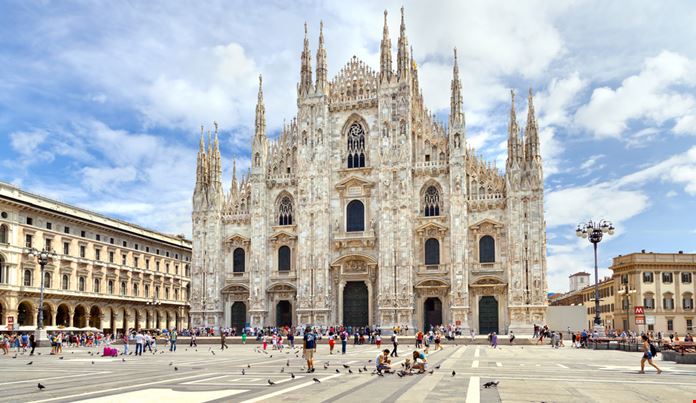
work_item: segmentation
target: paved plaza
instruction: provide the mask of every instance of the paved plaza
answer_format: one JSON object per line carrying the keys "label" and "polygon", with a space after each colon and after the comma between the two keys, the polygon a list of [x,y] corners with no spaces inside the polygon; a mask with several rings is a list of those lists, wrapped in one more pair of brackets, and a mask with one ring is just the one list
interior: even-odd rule
{"label": "paved plaza", "polygon": [[[300,353],[270,351],[266,354],[257,352],[258,344],[234,345],[222,352],[217,345],[200,345],[197,349],[182,345],[176,353],[145,354],[141,357],[107,358],[88,354],[96,349],[81,348],[65,349],[62,359],[47,355],[48,349],[40,349],[41,355],[0,356],[2,402],[148,402],[159,400],[169,402],[232,402],[293,401],[316,402],[420,402],[424,401],[493,402],[582,402],[601,401],[624,402],[690,401],[696,398],[696,367],[658,361],[664,372],[658,376],[651,367],[644,376],[637,373],[640,354],[615,351],[578,350],[570,348],[555,350],[547,346],[504,346],[496,350],[480,345],[447,345],[444,350],[429,354],[430,368],[440,365],[432,374],[406,376],[388,375],[382,377],[372,374],[378,350],[373,345],[350,347],[346,355],[328,355],[328,345],[319,345],[315,374],[307,374],[301,369],[305,364]],[[395,360],[396,366],[413,350],[402,344],[402,354]],[[482,388],[490,380],[500,381],[496,388]],[[38,382],[47,387],[42,392],[37,387]]]}

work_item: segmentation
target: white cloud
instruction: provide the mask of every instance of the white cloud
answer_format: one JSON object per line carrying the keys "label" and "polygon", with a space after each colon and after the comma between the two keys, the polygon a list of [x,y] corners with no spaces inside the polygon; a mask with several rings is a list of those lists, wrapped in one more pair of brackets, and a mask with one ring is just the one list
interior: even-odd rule
{"label": "white cloud", "polygon": [[581,91],[588,85],[588,81],[580,77],[579,73],[576,71],[564,78],[556,78],[552,79],[547,88],[547,89],[535,95],[535,105],[539,115],[539,124],[545,126],[553,125],[566,126],[569,122],[569,108],[573,106],[577,102],[577,98]]}
{"label": "white cloud", "polygon": [[96,167],[86,167],[81,170],[84,176],[82,183],[89,189],[96,192],[102,191],[114,186],[118,186],[135,180],[137,175],[136,169],[132,166],[125,167],[106,168]]}
{"label": "white cloud", "polygon": [[675,155],[663,161],[623,177],[617,181],[617,185],[622,186],[639,186],[655,180],[660,180],[664,182],[674,183],[683,185],[686,192],[692,195],[696,195],[696,146],[692,147],[683,153]]}
{"label": "white cloud", "polygon": [[640,72],[623,80],[620,87],[614,89],[607,87],[596,88],[593,92],[590,101],[578,109],[575,118],[577,124],[591,131],[598,137],[621,137],[628,128],[630,123],[636,120],[660,126],[669,121],[678,120],[673,130],[685,133],[686,127],[696,114],[696,103],[691,90],[696,84],[696,63],[683,55],[667,51],[663,51],[656,56],[648,58]]}

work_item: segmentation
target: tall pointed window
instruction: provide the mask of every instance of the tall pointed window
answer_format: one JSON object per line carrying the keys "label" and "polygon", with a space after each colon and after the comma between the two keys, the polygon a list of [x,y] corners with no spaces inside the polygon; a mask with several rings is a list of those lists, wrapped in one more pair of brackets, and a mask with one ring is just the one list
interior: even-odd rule
{"label": "tall pointed window", "polygon": [[346,212],[347,217],[346,220],[346,232],[353,232],[364,231],[365,224],[364,223],[364,206],[362,202],[358,200],[353,200],[347,205]]}
{"label": "tall pointed window", "polygon": [[354,123],[349,127],[347,142],[347,168],[354,168],[365,167],[365,133],[363,128],[359,123]]}
{"label": "tall pointed window", "polygon": [[5,243],[9,243],[8,228],[6,225],[2,224],[1,226],[0,224],[0,243],[5,244]]}
{"label": "tall pointed window", "polygon": [[424,214],[426,217],[433,216],[440,216],[440,198],[438,190],[435,186],[429,186],[424,194],[424,198],[423,202],[424,206]]}
{"label": "tall pointed window", "polygon": [[291,249],[287,246],[281,246],[278,250],[278,271],[291,271]]}
{"label": "tall pointed window", "polygon": [[480,263],[495,263],[495,241],[493,237],[489,235],[487,235],[480,238],[479,243],[479,253]]}
{"label": "tall pointed window", "polygon": [[293,216],[292,218],[293,210],[292,201],[289,196],[284,196],[281,200],[278,209],[278,225],[292,225],[293,221]]}
{"label": "tall pointed window", "polygon": [[233,273],[241,273],[245,272],[245,253],[244,249],[240,248],[236,248],[233,253]]}
{"label": "tall pointed window", "polygon": [[425,265],[438,265],[440,262],[440,252],[439,241],[434,238],[430,238],[426,240],[424,247],[425,247],[424,253],[425,257]]}

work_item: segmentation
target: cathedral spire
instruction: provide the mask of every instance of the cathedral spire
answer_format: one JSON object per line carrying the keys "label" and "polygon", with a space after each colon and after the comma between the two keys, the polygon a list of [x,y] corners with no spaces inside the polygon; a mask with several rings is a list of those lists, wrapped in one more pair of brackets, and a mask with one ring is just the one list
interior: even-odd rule
{"label": "cathedral spire", "polygon": [[210,174],[215,176],[212,178],[213,182],[221,186],[222,177],[221,162],[221,158],[219,146],[218,129],[218,123],[214,121],[214,139],[213,154],[211,158],[213,161],[214,168]]}
{"label": "cathedral spire", "polygon": [[324,44],[323,25],[323,21],[320,22],[320,27],[319,44],[317,52],[316,80],[316,91],[319,93],[325,93],[327,85],[327,56]]}
{"label": "cathedral spire", "polygon": [[461,88],[461,82],[459,76],[458,60],[456,46],[454,49],[454,57],[453,76],[451,84],[451,98],[450,125],[452,126],[463,123],[462,101]]}
{"label": "cathedral spire", "polygon": [[393,73],[392,68],[391,40],[389,36],[389,32],[387,20],[387,9],[384,12],[384,20],[383,37],[381,42],[380,61],[380,82],[390,81]]}
{"label": "cathedral spire", "polygon": [[309,48],[309,42],[307,34],[307,24],[305,21],[304,28],[305,33],[304,40],[304,44],[303,51],[301,57],[301,73],[299,89],[299,95],[305,95],[309,93],[312,87],[311,55]]}
{"label": "cathedral spire", "polygon": [[517,121],[515,106],[515,95],[514,90],[511,90],[511,100],[510,119],[508,129],[509,133],[508,140],[508,156],[507,163],[508,167],[512,166],[512,165],[517,163],[520,157],[519,152],[519,127]]}
{"label": "cathedral spire", "polygon": [[201,133],[199,145],[199,149],[197,157],[196,185],[197,189],[200,184],[204,183],[204,170],[205,162],[206,154],[205,156],[204,137],[204,128],[201,124]]}
{"label": "cathedral spire", "polygon": [[239,186],[238,185],[236,170],[236,159],[233,159],[233,166],[232,179],[230,191],[230,195],[234,198],[236,198],[238,191]]}
{"label": "cathedral spire", "polygon": [[265,109],[263,96],[262,81],[262,77],[263,76],[259,75],[259,85],[257,103],[256,107],[255,128],[255,136],[265,137]]}
{"label": "cathedral spire", "polygon": [[533,99],[532,89],[530,87],[528,94],[528,109],[527,124],[525,130],[525,159],[530,161],[540,157],[539,148],[539,143],[538,128],[536,120]]}
{"label": "cathedral spire", "polygon": [[404,14],[404,9],[402,6],[401,11],[401,16],[400,35],[398,40],[397,61],[397,76],[400,81],[407,78],[411,68],[410,63],[410,59],[408,49],[408,41],[406,35],[406,30]]}

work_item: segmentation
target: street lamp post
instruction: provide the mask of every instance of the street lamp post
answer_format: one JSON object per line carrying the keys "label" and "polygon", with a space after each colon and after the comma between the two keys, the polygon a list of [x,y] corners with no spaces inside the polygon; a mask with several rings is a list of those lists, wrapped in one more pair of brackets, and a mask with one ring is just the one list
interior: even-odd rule
{"label": "street lamp post", "polygon": [[35,343],[39,344],[41,340],[45,339],[43,328],[43,310],[45,266],[48,264],[50,258],[54,258],[58,255],[49,248],[44,248],[40,251],[34,248],[27,248],[25,252],[39,263],[41,269],[40,272],[40,294],[38,316],[37,333],[35,337]]}
{"label": "street lamp post", "polygon": [[618,291],[619,294],[626,298],[625,302],[626,310],[626,325],[624,330],[628,333],[630,333],[630,314],[631,300],[631,296],[636,293],[636,289],[630,289],[629,284],[623,284],[622,289]]}
{"label": "street lamp post", "polygon": [[594,329],[602,336],[604,335],[604,331],[601,325],[600,312],[599,289],[598,271],[597,250],[597,245],[602,239],[604,234],[611,235],[615,232],[615,228],[612,223],[606,220],[594,221],[587,221],[589,222],[579,224],[576,229],[576,235],[579,237],[588,239],[593,244],[594,254],[595,284],[595,308]]}

